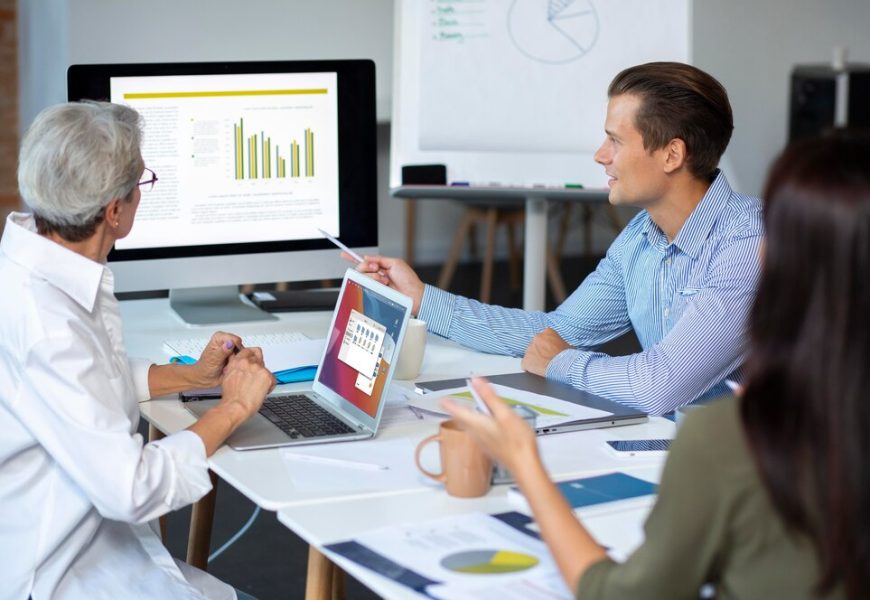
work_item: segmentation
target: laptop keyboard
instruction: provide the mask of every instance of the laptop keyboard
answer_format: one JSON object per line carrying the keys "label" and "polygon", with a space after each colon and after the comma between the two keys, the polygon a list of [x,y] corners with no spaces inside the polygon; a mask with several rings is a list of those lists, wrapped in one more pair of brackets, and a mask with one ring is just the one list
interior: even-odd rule
{"label": "laptop keyboard", "polygon": [[355,430],[321,407],[307,396],[299,394],[272,396],[266,398],[259,412],[293,439],[328,436],[355,432]]}

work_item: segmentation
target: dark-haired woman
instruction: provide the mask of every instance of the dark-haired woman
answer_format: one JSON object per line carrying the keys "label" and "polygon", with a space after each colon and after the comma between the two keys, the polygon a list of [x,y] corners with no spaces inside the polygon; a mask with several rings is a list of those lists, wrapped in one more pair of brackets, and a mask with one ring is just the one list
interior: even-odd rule
{"label": "dark-haired woman", "polygon": [[772,167],[765,193],[766,242],[761,282],[751,317],[749,374],[742,398],[720,400],[688,417],[674,443],[662,476],[659,498],[645,525],[646,541],[623,565],[612,562],[577,520],[542,468],[532,431],[495,397],[485,380],[473,383],[492,409],[493,418],[451,404],[450,409],[492,455],[510,469],[527,498],[563,576],[579,598],[696,598],[705,583],[715,587],[716,598],[870,598],[870,462],[870,141],[868,137],[841,133],[798,143],[785,151]]}

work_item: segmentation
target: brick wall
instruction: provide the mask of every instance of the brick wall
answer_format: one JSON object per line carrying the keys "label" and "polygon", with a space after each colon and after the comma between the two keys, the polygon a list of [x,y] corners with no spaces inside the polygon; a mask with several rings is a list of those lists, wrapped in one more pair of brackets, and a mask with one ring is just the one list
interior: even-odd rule
{"label": "brick wall", "polygon": [[5,221],[5,214],[18,207],[19,201],[17,190],[16,175],[18,144],[18,74],[17,45],[17,15],[16,0],[0,0],[0,219],[0,232]]}

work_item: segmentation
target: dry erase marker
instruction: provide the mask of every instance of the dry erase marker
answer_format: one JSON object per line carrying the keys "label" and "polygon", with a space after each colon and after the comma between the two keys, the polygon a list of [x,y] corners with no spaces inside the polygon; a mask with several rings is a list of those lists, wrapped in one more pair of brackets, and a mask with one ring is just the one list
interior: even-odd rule
{"label": "dry erase marker", "polygon": [[364,259],[336,238],[325,231],[319,228],[318,227],[318,231],[336,246],[343,250],[353,258],[358,263],[363,263]]}
{"label": "dry erase marker", "polygon": [[492,414],[489,408],[482,399],[472,385],[471,377],[466,379],[469,390],[475,402],[478,411],[491,416]]}

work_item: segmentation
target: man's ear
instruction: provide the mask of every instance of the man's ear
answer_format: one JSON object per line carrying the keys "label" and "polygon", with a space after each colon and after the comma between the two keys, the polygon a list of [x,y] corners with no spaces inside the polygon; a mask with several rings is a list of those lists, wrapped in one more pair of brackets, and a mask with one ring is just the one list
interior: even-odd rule
{"label": "man's ear", "polygon": [[682,139],[678,138],[672,138],[663,149],[665,151],[664,164],[664,171],[668,174],[675,172],[685,165],[687,160],[686,145]]}

